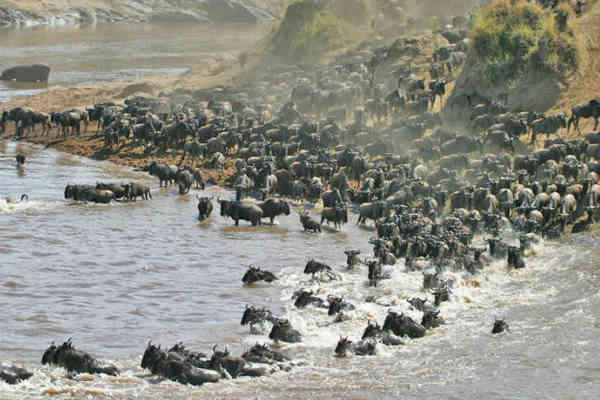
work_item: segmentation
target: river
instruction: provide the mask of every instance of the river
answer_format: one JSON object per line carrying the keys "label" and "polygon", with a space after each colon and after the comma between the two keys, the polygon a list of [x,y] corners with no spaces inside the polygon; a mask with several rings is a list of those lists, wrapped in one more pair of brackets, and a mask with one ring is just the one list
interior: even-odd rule
{"label": "river", "polygon": [[[0,383],[0,397],[13,399],[40,398],[46,393],[60,393],[57,398],[89,398],[94,396],[129,399],[246,398],[377,399],[597,399],[600,392],[599,293],[598,238],[595,233],[574,236],[559,242],[540,243],[522,271],[507,271],[505,261],[494,262],[476,277],[462,272],[450,273],[458,281],[450,302],[441,305],[446,324],[422,337],[395,348],[378,347],[378,356],[337,359],[332,352],[340,334],[357,340],[370,319],[382,323],[389,308],[420,318],[420,313],[410,310],[406,298],[424,296],[421,272],[406,272],[402,261],[387,269],[392,276],[375,288],[366,287],[366,267],[346,272],[344,249],[357,248],[367,257],[371,251],[367,239],[374,235],[372,228],[355,226],[355,213],[339,233],[327,228],[322,234],[303,233],[296,213],[279,218],[275,226],[236,228],[216,210],[206,222],[197,221],[196,194],[230,198],[233,193],[213,186],[181,197],[174,187],[158,188],[158,181],[148,175],[106,162],[90,160],[22,142],[0,141],[0,196],[28,193],[30,201],[16,204],[0,200],[0,303],[3,309],[0,336],[0,361],[22,365],[34,371],[34,378],[17,386]],[[286,316],[303,335],[302,344],[284,345],[281,350],[307,364],[292,371],[258,379],[245,378],[197,387],[186,386],[158,379],[139,367],[141,356],[149,340],[168,346],[182,340],[189,348],[209,352],[213,344],[228,345],[235,355],[257,342],[269,342],[267,335],[252,335],[239,322],[246,303],[268,307],[278,316]],[[117,378],[102,376],[70,378],[64,369],[39,365],[42,353],[51,342],[60,342],[72,336],[74,345],[118,366],[123,373]],[[151,184],[153,200],[105,205],[79,204],[63,200],[63,189],[67,183],[126,182],[135,180]],[[324,309],[295,310],[290,297],[300,285],[317,291],[323,297],[336,293],[357,306],[347,321],[334,325]],[[313,281],[301,272],[311,256],[330,264],[341,279],[329,282]],[[250,263],[268,269],[280,277],[276,282],[249,288],[242,286],[241,277]],[[512,332],[495,337],[490,333],[494,318],[507,318]],[[23,152],[28,161],[22,170],[15,167],[14,156]],[[306,208],[316,216],[319,210],[303,203],[294,209]],[[363,301],[368,295],[377,295],[379,305]],[[23,44],[12,51],[18,55],[29,47]],[[127,63],[132,70],[143,67],[134,61]],[[123,41],[135,44],[133,33]],[[38,43],[38,51],[51,51]]]}
{"label": "river", "polygon": [[[48,88],[69,87],[99,82],[135,80],[150,77],[182,74],[192,67],[199,68],[213,60],[235,60],[238,53],[252,47],[264,34],[265,25],[250,26],[242,25],[221,26],[198,24],[155,25],[147,24],[114,24],[106,25],[51,27],[42,26],[33,28],[16,29],[0,28],[0,70],[16,65],[40,63],[51,66]],[[33,87],[16,87],[0,82],[0,102],[6,101],[15,96],[33,94],[45,89]]]}

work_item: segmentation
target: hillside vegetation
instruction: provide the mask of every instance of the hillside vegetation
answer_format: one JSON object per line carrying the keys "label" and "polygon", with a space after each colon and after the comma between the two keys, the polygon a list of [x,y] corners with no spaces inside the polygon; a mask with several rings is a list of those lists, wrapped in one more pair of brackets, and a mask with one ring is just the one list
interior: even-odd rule
{"label": "hillside vegetation", "polygon": [[337,0],[329,1],[307,0],[292,2],[288,7],[282,21],[266,41],[266,51],[272,54],[292,61],[315,60],[324,54],[347,45],[357,38],[357,33],[362,26],[367,26],[370,20],[370,1],[364,0]]}
{"label": "hillside vegetation", "polygon": [[557,98],[566,79],[579,69],[586,52],[579,32],[574,23],[575,17],[570,6],[564,2],[555,12],[547,11],[524,0],[495,0],[492,4],[484,8],[475,16],[474,23],[470,38],[472,42],[465,66],[457,81],[454,95],[475,94],[488,99],[495,99],[504,94],[508,94],[510,108],[526,106],[541,110],[547,110]]}

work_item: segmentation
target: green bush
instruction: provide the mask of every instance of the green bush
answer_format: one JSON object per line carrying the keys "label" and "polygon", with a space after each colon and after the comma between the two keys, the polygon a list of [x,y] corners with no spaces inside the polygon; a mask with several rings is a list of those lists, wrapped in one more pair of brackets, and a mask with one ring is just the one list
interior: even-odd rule
{"label": "green bush", "polygon": [[481,74],[494,85],[502,82],[513,83],[533,72],[563,74],[577,69],[579,61],[577,41],[573,32],[565,25],[557,26],[556,18],[550,14],[546,14],[539,6],[531,4],[523,0],[497,0],[482,10],[475,18],[472,34],[472,51],[470,56]]}
{"label": "green bush", "polygon": [[271,40],[271,50],[276,54],[296,60],[312,58],[326,51],[334,49],[339,46],[343,45],[348,29],[347,22],[338,16],[331,10],[319,2],[312,0],[303,0],[290,4],[282,21]]}

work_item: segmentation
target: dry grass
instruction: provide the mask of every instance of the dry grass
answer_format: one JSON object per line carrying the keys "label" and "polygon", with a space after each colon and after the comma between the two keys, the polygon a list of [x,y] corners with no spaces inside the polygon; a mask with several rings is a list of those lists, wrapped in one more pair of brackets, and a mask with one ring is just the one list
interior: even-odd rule
{"label": "dry grass", "polygon": [[[566,112],[570,113],[571,108],[575,105],[587,102],[591,99],[597,97],[600,90],[600,3],[595,3],[580,17],[576,19],[573,28],[581,32],[581,36],[585,42],[586,54],[578,71],[570,76],[567,83],[567,87],[561,93],[554,106],[548,113]],[[583,119],[580,123],[581,132],[590,132],[593,128],[593,119]],[[570,132],[571,137],[578,136],[577,132]]]}

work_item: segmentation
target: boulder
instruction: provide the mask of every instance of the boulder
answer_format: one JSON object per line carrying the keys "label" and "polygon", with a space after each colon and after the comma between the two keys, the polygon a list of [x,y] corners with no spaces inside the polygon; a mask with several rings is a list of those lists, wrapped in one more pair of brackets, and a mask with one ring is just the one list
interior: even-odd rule
{"label": "boulder", "polygon": [[6,69],[0,75],[0,80],[6,81],[29,82],[47,82],[50,71],[50,67],[39,64],[34,64],[32,65],[21,65]]}

